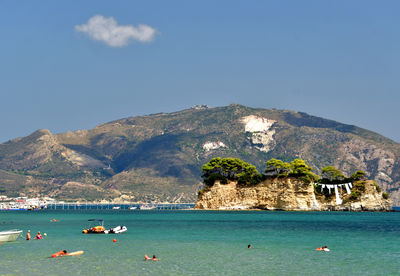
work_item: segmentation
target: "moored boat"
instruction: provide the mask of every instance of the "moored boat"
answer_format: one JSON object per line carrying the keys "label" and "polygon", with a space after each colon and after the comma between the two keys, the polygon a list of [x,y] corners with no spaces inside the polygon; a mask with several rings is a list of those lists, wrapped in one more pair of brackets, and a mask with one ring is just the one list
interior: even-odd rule
{"label": "moored boat", "polygon": [[82,230],[82,233],[87,234],[104,234],[106,229],[105,230],[104,223],[103,219],[89,219],[88,222],[89,220],[92,224],[97,222],[99,224],[96,226],[92,226],[86,229]]}
{"label": "moored boat", "polygon": [[139,208],[141,210],[149,210],[156,209],[157,207],[153,205],[140,205]]}
{"label": "moored boat", "polygon": [[123,233],[127,231],[127,227],[125,226],[117,226],[113,228],[111,228],[109,229],[104,231],[105,234],[118,234]]}
{"label": "moored boat", "polygon": [[93,225],[90,227],[86,229],[82,230],[82,233],[87,234],[116,234],[123,233],[127,231],[127,227],[125,226],[118,226],[108,229],[107,230],[104,226],[104,220],[102,219],[90,219],[87,221],[90,221],[92,223],[98,223],[98,225],[93,227]]}
{"label": "moored boat", "polygon": [[14,241],[21,235],[23,231],[21,230],[15,229],[11,229],[13,230],[1,231],[0,234],[0,242],[9,242]]}

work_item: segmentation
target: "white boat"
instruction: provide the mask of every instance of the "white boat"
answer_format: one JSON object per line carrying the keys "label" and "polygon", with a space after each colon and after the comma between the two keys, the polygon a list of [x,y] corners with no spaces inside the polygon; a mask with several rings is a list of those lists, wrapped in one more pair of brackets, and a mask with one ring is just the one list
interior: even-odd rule
{"label": "white boat", "polygon": [[128,209],[132,210],[136,210],[138,208],[136,206],[132,206]]}
{"label": "white boat", "polygon": [[111,209],[115,210],[119,210],[120,208],[120,206],[115,206]]}
{"label": "white boat", "polygon": [[9,242],[14,241],[21,235],[23,231],[22,230],[14,229],[13,230],[3,231],[0,232],[0,242]]}
{"label": "white boat", "polygon": [[149,210],[156,209],[157,207],[153,205],[140,205],[139,208],[141,210]]}
{"label": "white boat", "polygon": [[123,233],[127,231],[127,227],[125,226],[118,226],[113,228],[112,228],[104,231],[105,234],[118,234]]}
{"label": "white boat", "polygon": [[[104,224],[104,220],[102,219],[89,219],[88,221],[92,222],[90,223],[90,227],[86,229],[83,229],[82,233],[87,234],[118,234],[123,233],[127,231],[127,227],[125,226],[117,226],[109,229],[105,229]],[[98,225],[93,227],[93,225],[96,225],[96,224]]]}

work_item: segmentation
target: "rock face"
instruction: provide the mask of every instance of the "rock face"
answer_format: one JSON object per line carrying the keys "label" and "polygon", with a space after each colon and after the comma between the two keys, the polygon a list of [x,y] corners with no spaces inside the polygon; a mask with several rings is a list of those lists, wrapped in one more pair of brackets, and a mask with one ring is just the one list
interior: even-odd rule
{"label": "rock face", "polygon": [[237,184],[237,182],[230,182],[227,184],[221,184],[217,181],[211,188],[205,188],[199,195],[195,207],[197,209],[230,210],[240,210],[253,209],[274,210],[303,211],[392,211],[392,201],[389,199],[384,199],[381,192],[378,191],[373,181],[366,181],[362,182],[365,191],[360,196],[357,200],[351,200],[349,195],[342,191],[340,195],[343,199],[343,203],[339,205],[335,203],[335,197],[331,196],[327,198],[321,194],[314,193],[314,185],[305,183],[298,179],[293,178],[272,179],[268,179],[254,186],[242,186]]}

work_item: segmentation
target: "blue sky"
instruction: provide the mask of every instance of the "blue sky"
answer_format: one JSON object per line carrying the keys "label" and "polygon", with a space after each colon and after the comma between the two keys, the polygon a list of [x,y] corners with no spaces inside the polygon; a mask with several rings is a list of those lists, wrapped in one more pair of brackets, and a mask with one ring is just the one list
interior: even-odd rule
{"label": "blue sky", "polygon": [[0,4],[0,142],[29,134],[38,129],[46,128],[54,133],[92,128],[99,124],[126,117],[153,113],[178,111],[200,103],[214,107],[237,103],[252,107],[287,109],[299,111],[349,124],[353,124],[379,133],[400,142],[399,76],[400,70],[400,18],[398,14],[400,2],[396,1],[153,1],[21,1],[3,0]]}

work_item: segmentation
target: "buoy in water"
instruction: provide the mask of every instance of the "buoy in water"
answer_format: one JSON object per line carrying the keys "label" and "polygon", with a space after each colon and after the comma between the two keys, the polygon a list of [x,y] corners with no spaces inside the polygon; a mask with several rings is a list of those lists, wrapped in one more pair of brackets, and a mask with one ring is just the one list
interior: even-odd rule
{"label": "buoy in water", "polygon": [[116,243],[118,241],[115,239],[113,239],[113,243]]}

